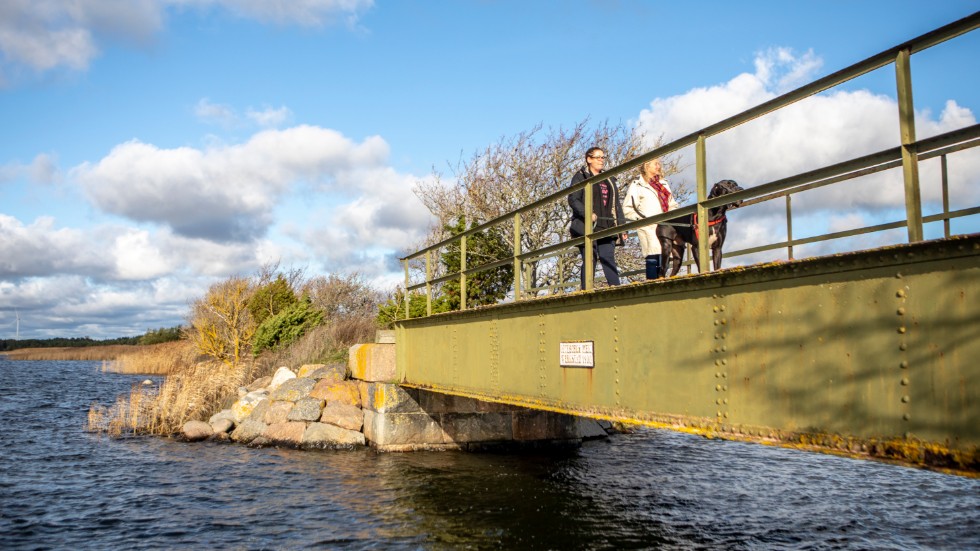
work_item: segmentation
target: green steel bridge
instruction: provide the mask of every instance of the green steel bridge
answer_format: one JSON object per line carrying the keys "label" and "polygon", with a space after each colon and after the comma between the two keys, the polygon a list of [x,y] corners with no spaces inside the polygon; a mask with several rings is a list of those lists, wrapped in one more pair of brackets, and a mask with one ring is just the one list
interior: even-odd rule
{"label": "green steel bridge", "polygon": [[[948,165],[959,155],[976,157],[980,124],[916,140],[910,56],[975,31],[980,25],[980,11],[758,106],[638,156],[604,173],[405,257],[407,313],[410,293],[426,293],[429,315],[396,322],[397,371],[404,386],[577,415],[690,431],[712,437],[748,440],[907,463],[976,476],[980,471],[980,234],[954,234],[950,221],[980,214],[980,207],[950,210]],[[717,199],[707,200],[708,139],[875,70],[894,66],[898,106],[899,146],[760,185]],[[530,264],[593,246],[594,240],[695,211],[704,236],[708,209],[741,199],[740,217],[751,216],[746,206],[777,200],[785,202],[787,239],[766,245],[725,253],[725,258],[762,253],[787,255],[770,262],[596,289],[588,251],[585,291],[564,292],[579,285],[578,278],[536,289],[526,270]],[[569,193],[690,146],[695,146],[697,202],[665,214],[576,238],[534,251],[521,251],[521,216],[563,202]],[[870,227],[804,238],[792,237],[792,195],[826,186],[856,186],[872,174],[900,170],[905,192],[905,219]],[[907,241],[887,247],[800,259],[794,258],[794,247],[898,228],[907,230]],[[474,309],[466,304],[467,276],[502,266],[514,266],[513,301]],[[467,266],[466,238],[495,226],[513,230],[513,256],[473,267]],[[940,180],[921,183],[942,188],[942,212],[923,214],[919,173],[922,163],[938,163]],[[458,281],[463,301],[459,311],[431,315],[432,296],[443,282]],[[451,244],[460,251],[460,272],[435,275],[432,258]],[[925,224],[943,228],[941,239],[924,240]],[[703,239],[697,253],[701,266],[709,266],[707,245]],[[422,273],[423,281],[412,283],[411,273]]]}

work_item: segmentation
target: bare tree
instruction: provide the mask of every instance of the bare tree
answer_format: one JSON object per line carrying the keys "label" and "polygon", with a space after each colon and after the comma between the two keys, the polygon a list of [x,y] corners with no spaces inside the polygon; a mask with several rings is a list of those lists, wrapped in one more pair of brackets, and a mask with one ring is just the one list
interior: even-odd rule
{"label": "bare tree", "polygon": [[[416,194],[440,222],[425,239],[430,245],[448,236],[442,229],[462,217],[469,221],[486,222],[566,188],[575,172],[583,165],[586,150],[593,146],[601,147],[612,160],[611,166],[631,159],[643,152],[644,135],[622,124],[601,123],[592,126],[587,118],[570,128],[546,129],[540,124],[529,130],[510,137],[504,137],[475,154],[467,161],[458,163],[453,170],[454,179],[447,181],[440,177],[417,185]],[[568,231],[571,214],[566,199],[562,198],[521,215],[521,251],[537,250],[571,238]],[[580,262],[575,248],[557,256],[527,261],[524,267],[524,288],[545,288],[573,282],[576,287]],[[508,243],[513,243],[513,223],[504,223],[500,229]],[[633,174],[623,174],[619,176],[621,200]],[[667,175],[679,169],[677,159],[663,159]],[[641,255],[627,251],[622,254],[628,257]]]}

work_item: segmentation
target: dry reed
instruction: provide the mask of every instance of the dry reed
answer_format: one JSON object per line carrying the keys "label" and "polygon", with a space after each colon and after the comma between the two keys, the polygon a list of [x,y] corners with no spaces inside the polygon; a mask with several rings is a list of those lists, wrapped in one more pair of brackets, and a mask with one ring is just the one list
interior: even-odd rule
{"label": "dry reed", "polygon": [[110,345],[106,346],[74,347],[32,348],[17,349],[3,353],[8,360],[67,361],[71,360],[94,361],[111,361],[124,354],[131,353],[140,347],[136,345]]}
{"label": "dry reed", "polygon": [[198,354],[194,345],[188,339],[152,345],[140,346],[129,352],[118,355],[115,360],[104,364],[102,370],[116,373],[162,375],[169,374],[194,363],[198,360]]}
{"label": "dry reed", "polygon": [[186,422],[192,420],[205,420],[218,411],[229,396],[237,396],[237,389],[245,383],[251,369],[247,365],[232,369],[222,363],[212,361],[180,366],[167,376],[160,385],[134,385],[129,395],[120,397],[113,406],[105,407],[94,403],[89,410],[89,430],[117,435],[125,433],[172,435],[178,433]]}

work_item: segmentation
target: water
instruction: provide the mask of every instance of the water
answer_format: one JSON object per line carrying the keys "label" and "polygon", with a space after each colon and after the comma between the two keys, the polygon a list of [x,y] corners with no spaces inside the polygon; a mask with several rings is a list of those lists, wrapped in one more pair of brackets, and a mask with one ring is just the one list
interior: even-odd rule
{"label": "water", "polygon": [[0,360],[0,549],[671,549],[980,549],[980,481],[885,464],[653,430],[617,436],[562,453],[510,454],[424,453],[378,454],[369,450],[320,452],[266,449],[211,443],[191,444],[151,437],[114,439],[84,432],[90,403],[109,404],[142,378],[100,373],[98,362],[13,362]]}

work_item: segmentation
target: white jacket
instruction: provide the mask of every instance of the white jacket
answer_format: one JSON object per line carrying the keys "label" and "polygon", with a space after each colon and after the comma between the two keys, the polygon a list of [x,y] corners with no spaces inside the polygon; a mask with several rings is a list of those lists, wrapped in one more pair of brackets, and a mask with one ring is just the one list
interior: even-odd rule
{"label": "white jacket", "polygon": [[[657,193],[642,177],[637,177],[629,185],[626,197],[623,206],[625,217],[630,220],[638,220],[659,214],[663,212]],[[653,224],[637,229],[641,249],[644,256],[661,254],[661,246],[656,234],[657,225]],[[662,178],[660,182],[667,190],[671,191],[668,203],[668,210],[675,210],[678,206],[667,180]]]}

